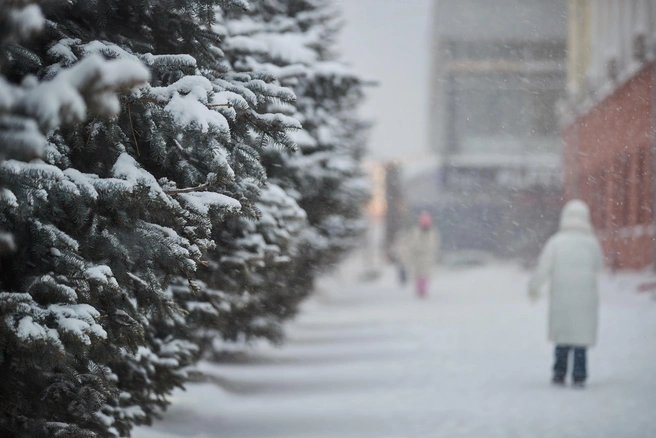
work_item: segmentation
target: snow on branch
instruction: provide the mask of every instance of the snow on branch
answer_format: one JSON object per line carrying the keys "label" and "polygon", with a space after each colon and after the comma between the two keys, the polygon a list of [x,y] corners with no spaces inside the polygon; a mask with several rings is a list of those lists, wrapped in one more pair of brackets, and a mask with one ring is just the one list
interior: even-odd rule
{"label": "snow on branch", "polygon": [[18,40],[27,38],[34,34],[41,32],[45,24],[45,20],[40,8],[36,5],[27,5],[21,8],[4,5],[3,7],[9,7],[8,13],[4,17],[0,18],[0,40],[7,42],[12,42]]}
{"label": "snow on branch", "polygon": [[180,195],[190,208],[192,208],[197,212],[204,215],[208,215],[211,208],[219,208],[229,212],[236,213],[241,210],[241,204],[235,199],[219,193],[206,191],[204,192],[193,192],[185,193]]}
{"label": "snow on branch", "polygon": [[40,84],[26,92],[16,105],[18,112],[34,118],[43,132],[47,133],[62,124],[71,124],[84,121],[87,111],[95,115],[106,117],[116,115],[120,110],[120,104],[114,92],[123,89],[128,89],[145,83],[150,77],[148,70],[142,64],[129,60],[115,60],[105,61],[99,56],[93,55],[83,60],[69,69],[62,70],[53,80]]}

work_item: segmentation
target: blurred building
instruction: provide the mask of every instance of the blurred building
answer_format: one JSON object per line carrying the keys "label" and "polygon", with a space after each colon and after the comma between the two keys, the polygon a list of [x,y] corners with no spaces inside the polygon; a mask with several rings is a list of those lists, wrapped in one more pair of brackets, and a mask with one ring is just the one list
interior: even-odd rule
{"label": "blurred building", "polygon": [[439,175],[439,198],[434,210],[447,249],[475,249],[491,251],[499,255],[533,257],[548,235],[555,230],[562,199],[562,145],[556,107],[565,95],[566,72],[567,0],[436,0],[434,11],[433,64],[431,99],[431,143],[440,158]]}
{"label": "blurred building", "polygon": [[403,163],[399,161],[369,161],[364,164],[364,168],[368,175],[371,188],[371,196],[368,206],[369,232],[365,243],[368,247],[367,251],[373,258],[381,256],[385,260],[389,260],[391,256],[391,249],[399,235],[400,231],[407,227],[408,215],[406,204],[403,180]]}
{"label": "blurred building", "polygon": [[406,205],[406,225],[411,226],[416,225],[419,215],[424,211],[431,211],[440,199],[439,193],[436,189],[441,181],[439,169],[439,159],[433,151],[429,151],[422,153],[403,157],[401,164],[403,168],[402,179],[402,184],[404,188],[404,194]]}
{"label": "blurred building", "polygon": [[390,162],[385,165],[385,196],[386,204],[384,246],[384,252],[389,258],[391,255],[391,250],[405,224],[405,201],[403,193],[402,180],[401,174],[402,168],[398,162]]}
{"label": "blurred building", "polygon": [[368,217],[372,221],[382,220],[384,218],[386,211],[386,192],[385,188],[386,180],[386,176],[385,163],[372,160],[366,160],[362,166],[368,178],[371,189],[371,196],[367,208]]}
{"label": "blurred building", "polygon": [[656,3],[652,0],[569,0],[568,75],[567,84],[568,98],[563,117],[565,147],[565,171],[566,193],[567,198],[580,197],[589,203],[595,225],[611,265],[616,268],[641,268],[651,264],[654,250],[653,206],[654,128],[655,81],[654,62],[656,55]]}

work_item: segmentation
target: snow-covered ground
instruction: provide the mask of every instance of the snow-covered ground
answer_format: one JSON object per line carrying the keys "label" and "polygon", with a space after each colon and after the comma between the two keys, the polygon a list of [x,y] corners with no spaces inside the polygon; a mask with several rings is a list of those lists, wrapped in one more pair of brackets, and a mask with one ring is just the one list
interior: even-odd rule
{"label": "snow-covered ground", "polygon": [[260,347],[237,363],[220,365],[203,363],[199,366],[213,382],[191,384],[186,392],[175,392],[173,405],[153,427],[135,430],[134,438],[210,437],[235,438],[377,438],[446,437],[489,438],[656,437],[656,301],[635,292],[635,278],[605,277],[602,283],[600,343],[589,355],[590,378],[586,390],[549,386],[552,348],[546,341],[546,305],[543,299],[538,305],[529,305],[525,291],[527,275],[517,267],[500,265],[456,271],[437,272],[428,300],[417,300],[409,287],[399,287],[391,270],[374,282],[360,284],[348,270],[323,282],[321,292],[305,305],[303,312],[289,327],[289,340],[282,348]]}

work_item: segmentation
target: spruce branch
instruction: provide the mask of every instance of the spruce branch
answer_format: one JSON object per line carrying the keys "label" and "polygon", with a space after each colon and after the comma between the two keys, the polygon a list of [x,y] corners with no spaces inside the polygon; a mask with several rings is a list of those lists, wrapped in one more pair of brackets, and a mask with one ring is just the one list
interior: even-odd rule
{"label": "spruce branch", "polygon": [[91,139],[93,132],[93,126],[95,125],[97,118],[94,118],[89,126],[89,134],[86,141],[85,145],[88,145]]}
{"label": "spruce branch", "polygon": [[163,192],[167,195],[171,195],[187,193],[198,192],[203,191],[216,185],[217,185],[218,182],[211,182],[196,187],[184,188],[185,189],[166,190]]}
{"label": "spruce branch", "polygon": [[131,114],[131,106],[129,102],[127,106],[128,108],[128,116],[129,118],[131,131],[135,144],[137,155],[140,156],[140,153],[138,143],[136,137]]}
{"label": "spruce branch", "polygon": [[181,152],[184,152],[184,149],[180,143],[175,139],[173,139],[174,144],[176,145]]}
{"label": "spruce branch", "polygon": [[[234,106],[231,102],[227,102],[225,103],[214,103],[206,104],[204,105],[208,108],[221,107],[226,107],[231,108]],[[161,102],[155,99],[147,98],[141,98],[136,100],[139,102],[144,103],[152,103],[160,105],[164,105],[168,104],[165,102]]]}

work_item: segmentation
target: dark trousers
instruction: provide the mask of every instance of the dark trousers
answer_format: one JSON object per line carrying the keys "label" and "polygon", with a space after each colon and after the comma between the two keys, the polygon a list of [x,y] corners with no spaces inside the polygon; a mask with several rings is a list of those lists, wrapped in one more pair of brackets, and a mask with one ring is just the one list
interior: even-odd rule
{"label": "dark trousers", "polygon": [[586,351],[586,347],[576,347],[564,345],[558,345],[555,349],[555,361],[553,369],[555,379],[564,379],[567,373],[570,350],[573,350],[574,359],[572,375],[573,382],[582,382],[586,380],[587,376]]}

